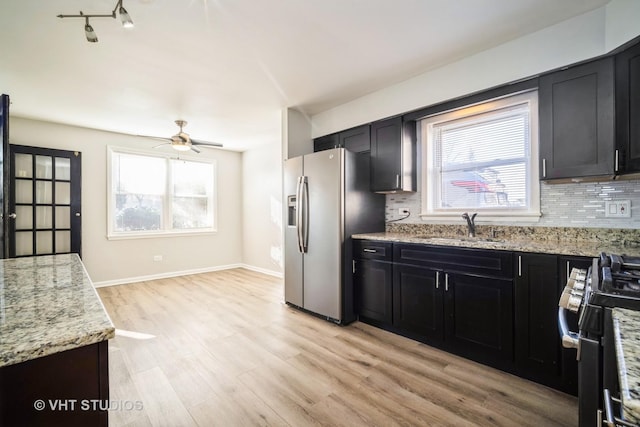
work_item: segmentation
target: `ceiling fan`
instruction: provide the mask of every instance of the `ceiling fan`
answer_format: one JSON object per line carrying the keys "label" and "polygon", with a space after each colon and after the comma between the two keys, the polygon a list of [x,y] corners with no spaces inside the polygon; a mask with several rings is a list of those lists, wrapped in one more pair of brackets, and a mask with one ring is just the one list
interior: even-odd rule
{"label": "ceiling fan", "polygon": [[171,145],[175,150],[182,151],[187,151],[191,150],[197,153],[202,152],[195,146],[214,147],[223,147],[223,144],[219,143],[192,139],[188,134],[183,131],[183,127],[187,125],[187,122],[183,120],[175,120],[176,125],[180,128],[179,132],[169,138],[155,137],[150,137],[155,139],[168,140],[169,142],[152,147],[155,148],[166,145]]}

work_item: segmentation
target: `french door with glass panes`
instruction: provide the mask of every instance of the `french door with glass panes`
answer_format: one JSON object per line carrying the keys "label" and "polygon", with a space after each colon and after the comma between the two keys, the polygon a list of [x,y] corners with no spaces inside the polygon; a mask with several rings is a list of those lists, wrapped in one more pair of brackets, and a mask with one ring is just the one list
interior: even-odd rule
{"label": "french door with glass panes", "polygon": [[9,257],[16,257],[70,253],[81,253],[81,154],[76,152],[15,145],[10,145],[10,160],[9,233]]}

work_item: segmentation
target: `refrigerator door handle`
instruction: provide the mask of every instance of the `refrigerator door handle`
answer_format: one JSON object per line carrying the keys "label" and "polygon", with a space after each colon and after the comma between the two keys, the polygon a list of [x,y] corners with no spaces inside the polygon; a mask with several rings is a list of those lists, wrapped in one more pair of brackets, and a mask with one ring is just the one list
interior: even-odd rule
{"label": "refrigerator door handle", "polygon": [[306,253],[308,248],[309,228],[309,202],[308,183],[306,175],[301,177],[302,210],[301,243],[302,252]]}
{"label": "refrigerator door handle", "polygon": [[303,239],[302,232],[302,223],[303,219],[302,204],[302,176],[297,177],[296,192],[296,228],[298,248],[299,252],[302,253],[304,252],[302,244]]}

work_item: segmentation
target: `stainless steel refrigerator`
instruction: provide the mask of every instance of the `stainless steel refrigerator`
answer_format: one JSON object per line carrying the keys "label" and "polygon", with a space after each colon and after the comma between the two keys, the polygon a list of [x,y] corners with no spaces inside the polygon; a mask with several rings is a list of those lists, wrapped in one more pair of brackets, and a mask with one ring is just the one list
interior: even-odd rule
{"label": "stainless steel refrigerator", "polygon": [[369,153],[353,153],[341,147],[285,160],[284,172],[285,228],[285,301],[289,304],[338,323],[345,324],[355,320],[351,234],[384,231],[385,196],[369,192]]}

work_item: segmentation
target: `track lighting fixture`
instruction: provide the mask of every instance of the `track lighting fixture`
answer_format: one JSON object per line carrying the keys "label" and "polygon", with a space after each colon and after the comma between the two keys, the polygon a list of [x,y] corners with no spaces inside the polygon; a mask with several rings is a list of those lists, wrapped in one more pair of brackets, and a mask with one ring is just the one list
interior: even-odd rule
{"label": "track lighting fixture", "polygon": [[85,34],[88,42],[98,42],[98,39],[96,34],[92,27],[89,23],[89,19],[90,18],[86,17],[85,30]]}
{"label": "track lighting fixture", "polygon": [[85,18],[85,35],[88,42],[94,43],[98,41],[97,35],[89,22],[89,18],[116,18],[116,10],[118,13],[123,27],[128,28],[132,28],[134,25],[130,16],[123,6],[123,0],[118,0],[111,14],[84,14],[81,10],[78,15],[69,15],[61,14],[56,16],[59,18]]}

